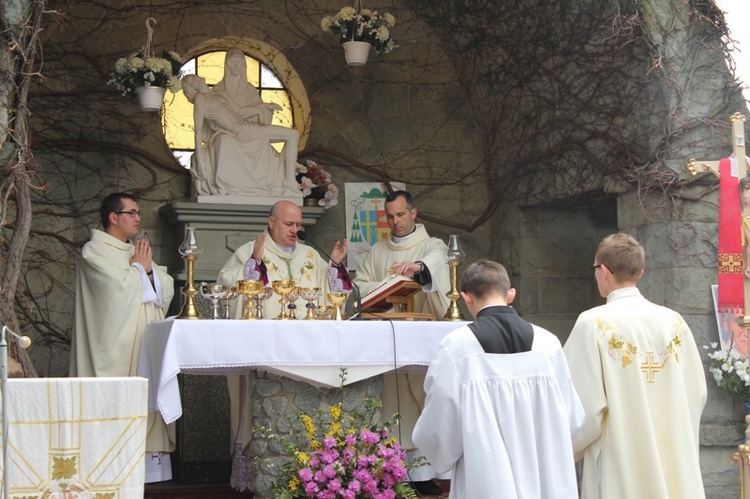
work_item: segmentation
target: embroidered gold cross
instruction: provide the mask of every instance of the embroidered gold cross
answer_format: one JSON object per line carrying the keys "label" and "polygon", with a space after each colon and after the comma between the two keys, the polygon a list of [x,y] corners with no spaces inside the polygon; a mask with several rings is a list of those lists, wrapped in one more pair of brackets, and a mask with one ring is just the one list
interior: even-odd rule
{"label": "embroidered gold cross", "polygon": [[738,253],[723,253],[719,255],[719,265],[718,272],[722,274],[731,274],[742,273],[741,266],[742,268],[742,255]]}
{"label": "embroidered gold cross", "polygon": [[376,211],[378,210],[379,206],[380,198],[376,197],[375,197],[371,199],[372,204],[373,204]]}
{"label": "embroidered gold cross", "polygon": [[641,364],[641,370],[647,374],[647,383],[654,383],[654,373],[660,371],[664,366],[663,362],[662,364],[654,363],[653,358],[653,352],[648,352],[646,357],[647,361]]}

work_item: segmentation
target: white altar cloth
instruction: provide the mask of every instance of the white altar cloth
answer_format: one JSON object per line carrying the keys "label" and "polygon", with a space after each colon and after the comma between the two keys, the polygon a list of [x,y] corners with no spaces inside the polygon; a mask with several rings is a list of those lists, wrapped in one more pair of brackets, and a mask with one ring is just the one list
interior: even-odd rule
{"label": "white altar cloth", "polygon": [[177,377],[180,372],[195,374],[222,374],[246,372],[251,369],[260,369],[277,373],[324,387],[340,386],[340,367],[347,367],[347,384],[395,369],[416,366],[426,368],[439,341],[448,333],[467,323],[435,321],[287,321],[265,320],[252,321],[236,320],[168,320],[149,323],[146,327],[140,358],[138,374],[149,379],[149,410],[160,411],[165,422],[171,423],[183,415]]}
{"label": "white altar cloth", "polygon": [[144,485],[144,458],[146,438],[147,396],[147,380],[136,377],[121,378],[58,378],[8,379],[6,386],[8,429],[8,469],[9,497],[47,498],[80,497],[95,498],[143,499]]}

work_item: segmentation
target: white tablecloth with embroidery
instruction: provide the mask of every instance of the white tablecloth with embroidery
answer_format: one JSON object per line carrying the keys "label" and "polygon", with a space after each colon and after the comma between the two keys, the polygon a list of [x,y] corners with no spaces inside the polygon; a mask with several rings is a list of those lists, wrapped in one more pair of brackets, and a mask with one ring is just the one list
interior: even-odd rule
{"label": "white tablecloth with embroidery", "polygon": [[144,460],[147,419],[147,380],[135,377],[123,378],[64,378],[8,379],[6,387],[8,427],[8,480],[10,497],[114,497],[122,499],[142,499],[144,487]]}
{"label": "white tablecloth with embroidery", "polygon": [[287,321],[265,320],[254,321],[232,320],[167,320],[147,324],[142,346],[138,375],[149,378],[149,410],[159,410],[167,424],[181,417],[182,411],[177,376],[180,372],[196,374],[222,374],[246,372],[250,369],[264,369],[320,386],[335,387],[340,385],[340,367],[347,367],[347,384],[395,369],[417,366],[425,370],[438,343],[446,334],[466,323],[434,321]]}

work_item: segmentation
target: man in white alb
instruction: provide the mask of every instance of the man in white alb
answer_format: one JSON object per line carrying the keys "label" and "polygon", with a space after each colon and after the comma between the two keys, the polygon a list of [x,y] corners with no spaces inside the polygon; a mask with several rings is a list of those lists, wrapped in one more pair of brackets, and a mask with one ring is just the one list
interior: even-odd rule
{"label": "man in white alb", "polygon": [[[357,269],[355,281],[364,296],[390,277],[389,271],[396,276],[412,276],[423,289],[414,296],[415,312],[432,314],[439,319],[443,317],[451,301],[446,295],[450,290],[450,278],[446,243],[437,238],[430,237],[423,224],[415,223],[418,212],[414,205],[412,196],[406,191],[395,191],[386,197],[384,210],[391,232],[388,238],[377,242]],[[383,413],[389,417],[396,412],[402,413],[400,443],[408,449],[414,449],[411,440],[411,430],[419,415],[424,399],[423,384],[425,375],[417,373],[402,373],[397,376],[389,373],[384,376],[385,384],[382,397]],[[437,493],[441,492],[429,480],[437,475],[428,465],[412,470],[411,474],[419,493]]]}
{"label": "man in white alb", "polygon": [[707,393],[702,362],[691,331],[679,313],[646,300],[636,286],[644,271],[645,254],[641,245],[631,236],[620,233],[605,237],[596,251],[593,268],[600,295],[607,298],[606,304],[583,312],[579,317],[564,347],[572,378],[586,413],[586,423],[574,442],[575,457],[583,459],[581,499],[633,499],[704,498],[699,457],[699,424]]}
{"label": "man in white alb", "polygon": [[[157,265],[152,260],[152,252],[149,241],[144,238],[133,241],[140,231],[141,213],[134,197],[124,193],[113,193],[104,198],[100,211],[103,231],[92,229],[90,241],[84,245],[77,274],[75,328],[72,339],[70,377],[116,377],[137,375],[140,350],[145,326],[148,322],[162,320],[173,296],[173,280],[165,268]],[[171,466],[168,453],[175,449],[174,425],[165,425],[159,412],[149,412],[146,451],[146,483],[171,479]]]}
{"label": "man in white alb", "polygon": [[515,297],[507,272],[499,263],[482,260],[468,266],[462,277],[461,294],[475,321],[452,332],[441,340],[430,363],[425,383],[426,398],[424,410],[414,430],[413,439],[437,471],[451,471],[450,497],[457,499],[489,498],[516,499],[577,499],[578,494],[572,445],[573,439],[584,422],[584,412],[571,380],[567,363],[559,339],[551,333],[522,319],[509,304]]}

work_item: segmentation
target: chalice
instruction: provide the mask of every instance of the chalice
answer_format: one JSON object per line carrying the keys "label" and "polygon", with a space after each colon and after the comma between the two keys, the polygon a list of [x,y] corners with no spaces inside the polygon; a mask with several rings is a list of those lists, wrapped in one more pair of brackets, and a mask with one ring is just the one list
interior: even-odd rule
{"label": "chalice", "polygon": [[263,283],[259,280],[238,280],[237,283],[236,290],[237,294],[246,297],[247,299],[243,304],[243,314],[241,319],[250,320],[256,319],[256,317],[253,313],[253,306],[252,297],[262,292],[263,288]]}
{"label": "chalice", "polygon": [[342,305],[347,299],[350,293],[342,292],[336,292],[332,293],[326,293],[326,299],[332,304],[333,310],[331,319],[334,320],[340,321],[345,319],[342,309]]}
{"label": "chalice", "polygon": [[228,290],[229,286],[217,284],[210,284],[202,281],[200,288],[201,295],[206,299],[211,301],[212,307],[211,319],[215,320],[220,318],[219,300],[225,296]]}
{"label": "chalice", "polygon": [[299,297],[299,286],[295,286],[293,290],[286,297],[289,303],[287,307],[289,311],[288,314],[290,319],[297,320],[296,314],[296,310],[297,306],[296,306],[295,302]]}
{"label": "chalice", "polygon": [[286,320],[290,318],[286,312],[286,307],[287,303],[286,296],[294,290],[296,286],[295,280],[278,280],[272,282],[272,285],[274,292],[280,295],[280,314],[275,318],[278,320]]}
{"label": "chalice", "polygon": [[263,308],[265,300],[271,297],[273,293],[273,289],[270,287],[264,287],[262,291],[257,295],[253,296],[253,300],[255,307],[255,314],[256,318],[260,319],[264,319],[263,312]]}
{"label": "chalice", "polygon": [[224,295],[220,300],[222,311],[222,318],[227,319],[231,319],[230,312],[230,301],[237,298],[238,294],[235,286],[227,286],[227,290]]}
{"label": "chalice", "polygon": [[308,302],[305,306],[307,310],[306,316],[303,318],[306,320],[316,319],[315,312],[316,305],[313,302],[322,296],[322,292],[320,288],[314,287],[301,287],[303,288],[298,288],[300,297]]}
{"label": "chalice", "polygon": [[320,305],[315,308],[315,318],[318,320],[330,320],[333,311],[331,305]]}

